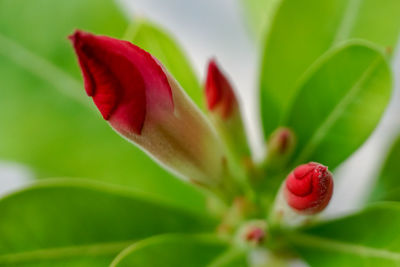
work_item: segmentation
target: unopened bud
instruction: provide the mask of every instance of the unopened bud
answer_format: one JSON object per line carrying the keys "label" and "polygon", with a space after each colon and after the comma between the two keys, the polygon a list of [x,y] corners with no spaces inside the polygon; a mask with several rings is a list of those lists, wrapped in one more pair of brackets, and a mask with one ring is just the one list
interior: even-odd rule
{"label": "unopened bud", "polygon": [[214,60],[211,60],[208,66],[205,87],[205,92],[208,109],[210,112],[210,118],[224,141],[227,148],[234,159],[234,160],[243,165],[245,160],[250,157],[250,152],[243,123],[240,112],[238,100],[230,83],[225,75],[220,69]]}
{"label": "unopened bud", "polygon": [[75,49],[82,72],[87,93],[91,97],[101,113],[115,131],[145,151],[165,167],[172,171],[180,177],[213,190],[226,190],[230,183],[225,166],[226,157],[221,143],[211,125],[163,66],[150,54],[138,47],[128,42],[104,36],[99,36],[77,30],[70,38]]}
{"label": "unopened bud", "polygon": [[263,220],[252,220],[254,221],[249,221],[242,225],[239,229],[236,237],[236,241],[238,245],[242,247],[246,247],[250,246],[252,247],[257,246],[261,244],[266,241],[267,237],[267,223]]}
{"label": "unopened bud", "polygon": [[253,242],[257,244],[260,244],[264,239],[266,234],[264,229],[263,229],[259,227],[254,227],[250,229],[249,229],[245,237],[248,242]]}
{"label": "unopened bud", "polygon": [[296,141],[295,135],[294,135],[293,131],[288,128],[282,127],[273,132],[268,140],[267,144],[268,152],[266,162],[267,168],[270,170],[278,170],[285,166],[293,152],[295,147]]}
{"label": "unopened bud", "polygon": [[315,214],[323,210],[328,204],[331,198],[333,191],[333,181],[332,174],[328,171],[327,167],[317,163],[312,162],[307,164],[301,165],[291,172],[286,179],[284,186],[284,195],[288,205],[300,214]]}
{"label": "unopened bud", "polygon": [[237,100],[231,85],[223,73],[221,72],[216,63],[215,60],[210,60],[208,67],[205,88],[206,97],[208,109],[213,112],[218,112],[222,119],[227,119],[237,110],[238,106]]}

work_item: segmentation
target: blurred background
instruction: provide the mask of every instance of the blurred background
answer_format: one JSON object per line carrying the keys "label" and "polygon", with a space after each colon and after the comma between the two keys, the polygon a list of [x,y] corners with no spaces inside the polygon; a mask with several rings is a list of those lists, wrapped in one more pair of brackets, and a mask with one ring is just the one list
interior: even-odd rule
{"label": "blurred background", "polygon": [[[242,101],[242,106],[251,145],[256,157],[260,158],[264,152],[260,125],[258,93],[257,91],[259,62],[260,58],[257,36],[251,28],[241,1],[223,0],[204,0],[200,1],[192,0],[119,0],[118,4],[127,19],[144,17],[160,25],[175,37],[184,49],[188,57],[191,61],[198,76],[203,82],[207,61],[214,56],[230,78]],[[396,53],[394,61],[395,81],[394,97],[382,121],[374,133],[364,146],[360,149],[336,171],[336,190],[331,204],[326,212],[331,215],[347,212],[358,208],[364,195],[367,191],[380,167],[385,153],[393,140],[399,132],[400,122],[398,115],[400,111],[400,54]],[[33,172],[30,168],[16,161],[2,160],[0,164],[0,194],[5,194],[32,181],[37,172]],[[0,93],[0,98],[9,87],[9,80],[4,81],[7,72],[3,72],[0,78],[2,86]],[[8,26],[4,19],[0,19],[0,32]],[[46,44],[46,34],[37,37],[42,38],[42,42]],[[360,190],[348,190],[348,188],[360,188]],[[7,43],[0,38],[0,44]],[[0,143],[0,150],[6,145]],[[57,155],[50,156],[57,161]],[[33,135],[32,143],[37,141]],[[121,142],[121,146],[130,145]],[[4,112],[0,116],[8,116]],[[8,126],[3,124],[0,129]],[[32,24],[31,32],[35,30]],[[393,51],[400,51],[398,47]],[[28,126],[25,131],[30,131]],[[53,14],[63,16],[64,14]]]}

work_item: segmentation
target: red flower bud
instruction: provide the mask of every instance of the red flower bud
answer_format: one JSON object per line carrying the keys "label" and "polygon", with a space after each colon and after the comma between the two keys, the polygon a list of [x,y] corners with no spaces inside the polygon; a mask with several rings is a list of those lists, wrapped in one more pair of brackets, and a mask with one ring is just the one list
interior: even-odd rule
{"label": "red flower bud", "polygon": [[164,110],[173,111],[173,102],[171,89],[167,77],[158,63],[151,55],[138,47],[128,42],[104,36],[97,36],[77,30],[74,34],[69,37],[73,43],[83,75],[87,94],[92,97],[96,105],[104,118],[110,122],[113,126],[125,132],[132,132],[136,134],[140,134],[146,117],[158,116]]}
{"label": "red flower bud", "polygon": [[328,204],[331,198],[333,191],[333,183],[332,174],[327,169],[327,167],[317,163],[312,162],[307,164],[301,165],[289,174],[285,183],[284,194],[288,205],[298,212],[304,214],[314,214],[323,210]]}
{"label": "red flower bud", "polygon": [[[229,152],[230,160],[235,161],[237,166],[244,164],[245,160],[250,156],[250,152],[245,131],[244,126],[240,112],[239,105],[231,85],[225,76],[216,64],[215,60],[211,60],[208,66],[208,70],[205,85],[205,92],[208,108],[212,112],[208,113],[210,118],[224,142],[226,147]],[[233,172],[238,172],[241,170],[236,170]]]}
{"label": "red flower bud", "polygon": [[268,140],[267,144],[268,152],[265,163],[268,170],[275,172],[282,170],[286,165],[290,158],[295,147],[296,142],[296,138],[293,132],[289,128],[281,127],[272,133]]}
{"label": "red flower bud", "polygon": [[207,104],[210,111],[218,110],[224,119],[229,118],[233,112],[235,107],[237,107],[237,101],[233,89],[229,82],[223,73],[221,72],[216,63],[214,59],[209,62],[208,68],[205,89]]}
{"label": "red flower bud", "polygon": [[250,242],[253,242],[258,244],[262,242],[264,239],[266,234],[263,228],[255,227],[251,229],[247,232],[246,236],[246,240]]}
{"label": "red flower bud", "polygon": [[237,246],[245,248],[253,247],[261,245],[268,237],[268,229],[267,224],[265,220],[253,220],[249,221],[245,222],[247,223],[241,225],[237,232],[235,240]]}
{"label": "red flower bud", "polygon": [[154,57],[145,51],[129,42],[107,37],[76,31],[70,38],[74,46],[83,75],[87,94],[92,97],[102,115],[118,133],[144,150],[165,167],[174,172],[177,176],[218,192],[225,190],[227,181],[224,150],[215,132],[199,109],[192,102],[174,79]]}
{"label": "red flower bud", "polygon": [[270,147],[271,149],[273,145],[277,146],[273,148],[275,148],[277,153],[282,155],[286,153],[291,147],[293,142],[293,134],[291,130],[286,128],[281,128],[276,133],[272,139],[270,143]]}

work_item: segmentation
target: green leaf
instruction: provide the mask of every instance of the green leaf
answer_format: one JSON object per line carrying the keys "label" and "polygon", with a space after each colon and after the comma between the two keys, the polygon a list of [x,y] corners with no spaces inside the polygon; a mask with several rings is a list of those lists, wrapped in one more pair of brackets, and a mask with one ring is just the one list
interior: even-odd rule
{"label": "green leaf", "polygon": [[214,220],[204,214],[200,215],[195,215],[187,211],[175,208],[166,203],[161,204],[142,194],[136,194],[130,191],[91,182],[66,180],[43,182],[31,187],[6,197],[0,200],[0,266],[108,266],[116,255],[135,241],[158,234],[182,232],[191,233],[196,232],[211,231],[215,226]]}
{"label": "green leaf", "polygon": [[354,38],[361,38],[375,43],[383,48],[390,47],[395,47],[400,31],[400,1],[394,0],[377,1],[373,0],[306,0],[302,1],[290,0],[282,0],[276,12],[264,45],[261,75],[261,111],[265,138],[269,136],[281,123],[284,115],[297,91],[296,83],[313,62],[332,47],[346,40]]}
{"label": "green leaf", "polygon": [[204,197],[197,191],[179,181],[165,171],[139,150],[114,133],[97,111],[92,110],[93,105],[91,99],[86,97],[77,61],[67,36],[77,28],[100,34],[119,36],[126,30],[127,23],[111,0],[91,0],[87,1],[75,0],[63,1],[41,0],[0,0],[0,74],[2,81],[2,88],[0,102],[0,159],[21,162],[32,167],[37,177],[78,177],[95,179],[131,187],[173,200],[178,204],[195,209],[204,209]]}
{"label": "green leaf", "polygon": [[222,254],[218,257],[214,259],[215,260],[208,265],[206,266],[210,267],[242,267],[249,266],[248,260],[247,257],[247,251],[234,248],[228,250]]}
{"label": "green leaf", "polygon": [[400,166],[399,162],[400,160],[400,135],[395,141],[392,146],[386,158],[375,185],[372,190],[371,195],[369,200],[372,201],[386,200],[395,201],[400,201],[400,178],[399,180]]}
{"label": "green leaf", "polygon": [[297,95],[288,114],[285,125],[294,130],[297,138],[297,145],[294,154],[294,165],[311,161],[321,162],[333,169],[350,155],[367,139],[378,123],[388,103],[392,86],[391,81],[391,71],[383,55],[376,49],[358,42],[350,42],[329,52],[315,64],[302,81]]}
{"label": "green leaf", "polygon": [[286,237],[288,241],[307,262],[312,266],[398,266],[400,263],[400,236],[398,232],[400,221],[400,204],[387,202],[374,205],[356,214],[310,227],[306,228],[301,232],[295,232],[287,233]]}
{"label": "green leaf", "polygon": [[227,249],[227,244],[213,236],[199,236],[177,235],[165,235],[151,238],[138,242],[121,252],[113,262],[111,266],[117,267],[121,267],[125,266],[130,267],[144,267],[153,266],[174,267],[178,266],[203,267],[209,263],[222,252]]}
{"label": "green leaf", "polygon": [[252,35],[253,35],[258,43],[262,43],[264,34],[265,35],[266,31],[269,27],[274,14],[276,8],[281,0],[239,0],[243,6],[246,19]]}
{"label": "green leaf", "polygon": [[176,41],[164,30],[158,26],[143,20],[135,20],[131,27],[128,30],[124,38],[140,47],[155,56],[174,77],[190,97],[201,109],[205,108],[203,91],[190,63],[182,50]]}

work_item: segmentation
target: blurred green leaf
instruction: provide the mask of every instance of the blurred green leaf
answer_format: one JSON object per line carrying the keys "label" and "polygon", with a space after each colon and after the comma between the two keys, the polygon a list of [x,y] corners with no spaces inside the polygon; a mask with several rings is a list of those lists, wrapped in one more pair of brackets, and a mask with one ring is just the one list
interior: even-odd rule
{"label": "blurred green leaf", "polygon": [[188,233],[210,231],[215,227],[214,220],[204,214],[196,215],[180,209],[174,208],[167,203],[160,204],[143,194],[139,195],[132,192],[91,182],[66,180],[44,182],[8,196],[0,200],[0,266],[108,266],[113,258],[121,251],[136,241],[153,235],[167,233],[184,232]]}
{"label": "blurred green leaf", "polygon": [[372,47],[356,42],[350,42],[333,50],[320,59],[307,74],[299,87],[298,94],[294,100],[287,117],[285,125],[294,130],[297,138],[297,145],[294,154],[294,165],[311,161],[321,162],[333,169],[350,155],[367,139],[378,123],[385,109],[390,97],[391,89],[391,71],[382,53]]}
{"label": "blurred green leaf", "polygon": [[395,141],[392,146],[386,158],[375,185],[373,186],[370,198],[369,200],[372,201],[386,200],[395,201],[400,201],[400,181],[399,177],[400,173],[400,135]]}
{"label": "blurred green leaf", "polygon": [[205,108],[203,91],[190,63],[183,51],[175,40],[163,29],[149,22],[138,19],[140,20],[135,20],[131,27],[127,31],[124,38],[150,53],[158,59],[174,77],[190,97],[201,109]]}
{"label": "blurred green leaf", "polygon": [[370,0],[306,0],[302,1],[290,0],[282,0],[276,12],[264,44],[261,75],[261,100],[261,111],[264,134],[266,138],[281,124],[284,115],[297,91],[296,83],[313,62],[332,47],[346,40],[353,38],[360,38],[379,44],[383,49],[395,47],[400,31],[400,0],[386,0],[382,1]]}
{"label": "blurred green leaf", "polygon": [[2,85],[0,103],[0,159],[22,162],[32,167],[38,177],[74,177],[91,178],[127,186],[161,195],[167,199],[174,200],[177,204],[199,210],[204,208],[204,198],[198,191],[179,181],[162,169],[142,152],[115,134],[98,113],[91,110],[92,104],[90,99],[85,96],[82,80],[77,61],[67,37],[74,29],[79,28],[100,34],[120,37],[126,29],[127,23],[111,0],[95,0],[85,1],[75,0],[63,1],[41,0],[0,0],[0,73]]}
{"label": "blurred green leaf", "polygon": [[265,35],[266,31],[269,27],[273,17],[276,8],[281,0],[239,0],[243,6],[245,12],[245,16],[247,20],[251,33],[255,38],[258,43],[262,43],[264,35]]}
{"label": "blurred green leaf", "polygon": [[213,262],[206,266],[210,267],[244,267],[249,266],[247,258],[247,254],[245,250],[234,249],[230,249],[225,252],[218,257],[213,260]]}
{"label": "blurred green leaf", "polygon": [[311,266],[324,266],[328,267],[332,266],[398,266],[400,263],[400,236],[398,232],[400,221],[400,204],[388,202],[374,205],[356,214],[310,227],[305,229],[301,232],[288,233],[285,237],[289,240],[289,242],[298,252]]}
{"label": "blurred green leaf", "polygon": [[227,248],[227,244],[213,236],[198,236],[176,235],[165,235],[151,238],[136,243],[119,254],[111,266],[120,267],[126,266],[129,267],[145,267],[152,266],[175,267],[179,266],[204,267]]}

